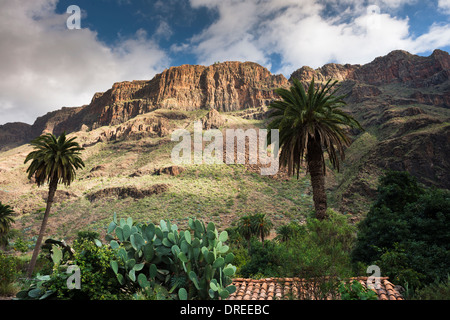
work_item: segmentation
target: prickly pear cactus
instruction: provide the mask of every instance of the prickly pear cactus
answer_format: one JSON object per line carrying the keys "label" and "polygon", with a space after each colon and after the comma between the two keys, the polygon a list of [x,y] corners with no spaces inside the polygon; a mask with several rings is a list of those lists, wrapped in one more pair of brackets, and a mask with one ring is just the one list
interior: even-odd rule
{"label": "prickly pear cactus", "polygon": [[108,228],[107,239],[110,243],[111,248],[116,249],[116,259],[111,261],[111,267],[115,273],[120,284],[130,290],[134,290],[140,287],[145,288],[158,284],[165,286],[169,289],[169,293],[178,293],[179,299],[225,299],[237,289],[230,284],[237,268],[231,264],[234,258],[233,253],[228,253],[229,248],[225,243],[229,237],[225,230],[219,234],[214,224],[210,222],[206,227],[203,221],[189,219],[190,230],[179,231],[176,225],[162,219],[159,225],[136,223],[130,218],[118,220],[115,214]]}

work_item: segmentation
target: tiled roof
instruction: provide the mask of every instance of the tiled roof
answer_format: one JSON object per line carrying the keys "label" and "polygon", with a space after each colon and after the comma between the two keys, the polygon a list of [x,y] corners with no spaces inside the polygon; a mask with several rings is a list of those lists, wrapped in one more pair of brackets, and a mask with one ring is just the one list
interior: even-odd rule
{"label": "tiled roof", "polygon": [[[315,299],[320,291],[320,283],[309,280],[308,281],[300,278],[278,278],[254,279],[235,278],[232,284],[236,286],[236,291],[227,298],[227,300],[273,300],[296,299]],[[404,300],[400,292],[400,287],[396,286],[389,282],[387,277],[380,277],[375,280],[379,280],[379,287],[372,289],[378,294],[378,300]],[[356,280],[360,282],[366,289],[368,277],[348,278],[349,282]],[[336,299],[336,297],[327,296],[327,299]]]}

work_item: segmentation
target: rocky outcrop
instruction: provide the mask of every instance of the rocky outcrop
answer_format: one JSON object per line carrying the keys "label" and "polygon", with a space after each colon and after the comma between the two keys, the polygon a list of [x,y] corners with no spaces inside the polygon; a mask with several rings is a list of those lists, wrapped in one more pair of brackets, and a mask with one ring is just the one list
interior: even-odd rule
{"label": "rocky outcrop", "polygon": [[11,148],[18,146],[22,144],[29,139],[32,135],[31,136],[32,129],[30,125],[25,123],[15,122],[17,123],[8,123],[0,126],[0,152],[5,151]]}
{"label": "rocky outcrop", "polygon": [[[191,65],[184,65],[167,69],[150,80],[117,82],[108,91],[94,95],[89,105],[73,108],[62,108],[37,119],[31,128],[22,129],[27,126],[12,124],[5,126],[0,126],[0,150],[7,145],[18,145],[24,143],[41,134],[47,132],[58,134],[63,132],[86,131],[95,129],[104,126],[115,126],[123,123],[139,115],[158,109],[184,110],[213,109],[220,111],[229,111],[260,107],[268,104],[276,98],[275,89],[281,87],[287,87],[290,82],[282,75],[273,75],[265,68],[255,63],[249,62],[223,62],[209,66]],[[164,130],[165,124],[160,122],[158,130],[164,135],[168,133]]]}
{"label": "rocky outcrop", "polygon": [[353,79],[355,76],[355,71],[362,67],[359,65],[351,65],[349,64],[343,65],[332,63],[324,66],[315,70],[310,67],[305,66],[293,72],[290,78],[290,82],[294,78],[298,79],[303,82],[310,82],[313,78],[318,82],[325,82],[331,79],[341,81]]}
{"label": "rocky outcrop", "polygon": [[175,166],[171,166],[162,168],[155,169],[154,173],[153,174],[157,175],[168,174],[166,175],[177,176],[181,174],[181,173],[185,171],[186,170],[182,167],[178,166],[173,165]]}
{"label": "rocky outcrop", "polygon": [[364,83],[370,85],[385,85],[395,83],[399,83],[416,88],[442,84],[449,79],[450,71],[450,57],[448,53],[440,50],[436,50],[428,57],[424,57],[411,54],[405,51],[398,50],[392,52],[385,56],[377,58],[370,63],[363,65],[348,65],[328,64],[323,67],[314,70],[308,67],[304,67],[292,73],[290,80],[295,77],[301,81],[308,82],[314,77],[317,81],[322,82],[331,78],[339,81],[352,80]]}
{"label": "rocky outcrop", "polygon": [[202,119],[203,129],[205,130],[214,129],[218,129],[226,122],[225,120],[220,114],[217,110],[213,109]]}
{"label": "rocky outcrop", "polygon": [[165,192],[169,189],[169,185],[165,184],[157,184],[147,188],[143,189],[139,189],[135,187],[115,187],[103,189],[89,194],[87,195],[87,199],[92,202],[104,198],[113,197],[121,199],[125,198],[130,197],[134,199],[141,199],[148,196],[159,194]]}
{"label": "rocky outcrop", "polygon": [[23,144],[42,134],[48,133],[52,133],[59,135],[69,128],[64,124],[67,121],[84,108],[82,107],[76,107],[70,108],[64,107],[61,109],[56,111],[50,112],[43,116],[37,118],[33,124],[33,125],[22,123],[8,123],[0,127],[0,151]]}

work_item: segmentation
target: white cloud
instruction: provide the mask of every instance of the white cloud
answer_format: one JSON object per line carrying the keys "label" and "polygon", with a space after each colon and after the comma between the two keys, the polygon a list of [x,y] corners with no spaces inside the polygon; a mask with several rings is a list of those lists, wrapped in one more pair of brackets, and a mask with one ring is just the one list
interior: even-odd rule
{"label": "white cloud", "polygon": [[449,14],[450,14],[450,0],[439,0],[438,2],[438,6],[444,13]]}
{"label": "white cloud", "polygon": [[88,29],[67,30],[66,21],[69,15],[59,15],[55,13],[57,0],[31,0],[11,1],[2,1],[0,13],[0,69],[2,73],[0,80],[0,124],[17,121],[31,123],[39,116],[63,106],[78,106],[89,103],[94,93],[109,89],[114,82],[127,80],[150,79],[169,64],[165,53],[143,30],[139,30],[133,38],[121,39],[112,49],[99,41],[96,33]]}
{"label": "white cloud", "polygon": [[270,58],[274,53],[281,57],[281,68],[272,72],[280,72],[288,76],[296,69],[305,65],[317,68],[329,62],[346,63],[368,63],[376,57],[397,49],[407,50],[413,53],[420,53],[450,44],[449,34],[450,25],[431,25],[428,33],[416,38],[411,35],[408,17],[402,18],[396,15],[405,4],[414,4],[418,0],[381,0],[366,2],[355,0],[330,0],[326,1],[306,0],[301,1],[287,0],[248,0],[244,1],[228,0],[190,0],[193,8],[206,7],[217,12],[218,19],[202,32],[191,39],[191,50],[199,57],[199,62],[206,64],[229,57],[241,60],[251,60],[270,68]]}

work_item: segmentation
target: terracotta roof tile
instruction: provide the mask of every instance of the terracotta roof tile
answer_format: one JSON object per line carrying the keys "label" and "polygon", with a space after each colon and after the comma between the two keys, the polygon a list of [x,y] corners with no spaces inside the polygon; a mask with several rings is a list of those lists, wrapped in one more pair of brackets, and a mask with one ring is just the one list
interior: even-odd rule
{"label": "terracotta roof tile", "polygon": [[[263,300],[302,299],[315,299],[315,292],[317,293],[318,284],[313,281],[309,281],[299,278],[277,278],[253,279],[235,278],[232,284],[236,286],[236,291],[228,297],[228,300]],[[380,287],[371,289],[376,292],[379,300],[404,300],[398,287],[389,282],[387,277],[382,277],[377,279]],[[368,277],[348,278],[349,282],[354,280],[359,281],[366,289],[368,286]],[[334,299],[331,296],[326,299]]]}

